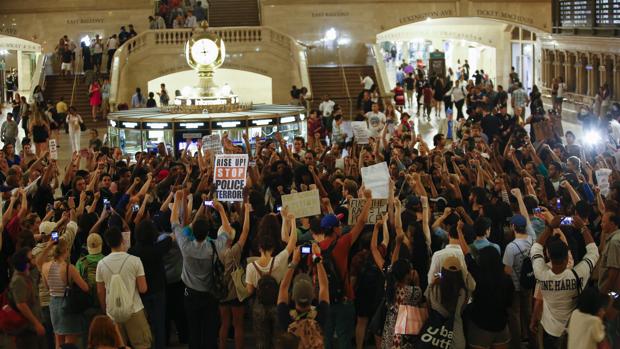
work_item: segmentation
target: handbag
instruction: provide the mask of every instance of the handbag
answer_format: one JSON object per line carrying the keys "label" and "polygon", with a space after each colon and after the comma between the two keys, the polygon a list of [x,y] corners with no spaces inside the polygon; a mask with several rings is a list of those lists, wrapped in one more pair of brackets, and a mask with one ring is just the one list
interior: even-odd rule
{"label": "handbag", "polygon": [[0,295],[0,303],[2,306],[0,309],[0,332],[4,332],[8,335],[14,335],[18,334],[24,330],[29,324],[29,322],[19,311],[15,309],[15,306],[9,298],[7,290]]}
{"label": "handbag", "polygon": [[242,302],[249,297],[249,294],[246,287],[245,280],[245,269],[236,264],[235,269],[231,274],[231,276],[234,285],[238,300]]}
{"label": "handbag", "polygon": [[454,315],[445,317],[435,310],[431,309],[428,319],[425,324],[423,329],[420,332],[414,347],[418,349],[445,348],[450,348],[452,344],[454,332],[453,330],[454,322]]}
{"label": "handbag", "polygon": [[82,313],[89,308],[93,304],[93,300],[90,293],[84,291],[71,280],[69,272],[69,263],[67,263],[66,276],[67,274],[67,285],[65,289],[64,299],[64,303],[63,308],[66,313],[71,314],[78,314]]}
{"label": "handbag", "polygon": [[401,304],[399,305],[394,334],[407,335],[418,335],[428,318],[428,312],[427,308]]}
{"label": "handbag", "polygon": [[79,122],[80,130],[81,132],[82,130],[82,132],[86,130],[86,127],[83,121],[81,121]]}

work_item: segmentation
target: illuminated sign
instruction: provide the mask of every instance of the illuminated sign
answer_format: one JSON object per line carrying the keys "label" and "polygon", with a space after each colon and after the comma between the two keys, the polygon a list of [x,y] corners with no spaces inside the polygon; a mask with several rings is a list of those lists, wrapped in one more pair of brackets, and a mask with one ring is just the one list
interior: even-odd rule
{"label": "illuminated sign", "polygon": [[112,120],[109,120],[109,125],[112,127],[116,127],[117,124],[116,121]]}
{"label": "illuminated sign", "polygon": [[168,125],[167,123],[146,123],[146,125],[148,128],[155,129],[163,129],[169,126]]}
{"label": "illuminated sign", "polygon": [[241,122],[239,121],[230,121],[226,122],[217,122],[216,124],[221,127],[224,128],[230,128],[235,127],[241,124]]}
{"label": "illuminated sign", "polygon": [[269,125],[273,123],[273,119],[262,119],[260,120],[253,120],[251,121],[252,125],[259,126],[264,126]]}
{"label": "illuminated sign", "polygon": [[293,116],[288,116],[290,117],[282,117],[280,120],[280,122],[281,124],[295,122],[296,120],[297,119]]}
{"label": "illuminated sign", "polygon": [[122,125],[127,128],[136,128],[138,125],[138,123],[134,122],[123,122]]}
{"label": "illuminated sign", "polygon": [[204,123],[180,123],[179,126],[182,127],[189,129],[199,128],[204,127]]}

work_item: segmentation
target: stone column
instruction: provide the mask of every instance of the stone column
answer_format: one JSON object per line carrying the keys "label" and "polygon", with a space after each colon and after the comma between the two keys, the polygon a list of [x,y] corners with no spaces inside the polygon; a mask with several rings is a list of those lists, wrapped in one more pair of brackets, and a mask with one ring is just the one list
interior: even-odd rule
{"label": "stone column", "polygon": [[[32,87],[31,84],[32,80],[31,76],[32,76],[30,60],[30,53],[19,50],[17,53],[17,60],[18,82],[18,90],[20,95],[24,95],[28,97],[30,91]],[[31,102],[30,100],[27,102]]]}
{"label": "stone column", "polygon": [[620,62],[620,56],[618,55],[614,55],[613,63],[614,63],[613,69],[614,89],[613,88],[614,96],[614,100],[616,101],[620,101],[620,66],[619,68]]}
{"label": "stone column", "polygon": [[573,54],[567,52],[565,57],[564,68],[564,81],[567,87],[568,92],[569,91],[575,91],[576,86],[575,85],[574,72],[574,68],[571,64],[571,61],[570,56]]}
{"label": "stone column", "polygon": [[583,67],[581,59],[579,54],[577,53],[574,67],[575,71],[575,93],[580,94],[584,94],[583,79],[582,75],[583,73]]}
{"label": "stone column", "polygon": [[595,86],[594,75],[594,66],[593,68],[594,60],[594,55],[590,53],[586,53],[587,63],[587,64],[591,69],[586,69],[587,82],[586,95],[590,96],[594,96],[597,90],[597,87]]}

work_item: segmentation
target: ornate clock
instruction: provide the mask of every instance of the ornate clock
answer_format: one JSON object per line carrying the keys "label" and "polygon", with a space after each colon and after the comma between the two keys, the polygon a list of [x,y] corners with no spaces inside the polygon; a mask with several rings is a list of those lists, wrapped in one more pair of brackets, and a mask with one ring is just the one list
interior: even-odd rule
{"label": "ornate clock", "polygon": [[207,21],[201,21],[200,26],[201,30],[194,31],[192,37],[186,42],[185,49],[185,54],[188,65],[198,72],[200,84],[198,87],[200,96],[213,96],[217,87],[213,83],[213,72],[224,63],[225,55],[225,46],[223,40],[214,33],[207,32],[208,26]]}

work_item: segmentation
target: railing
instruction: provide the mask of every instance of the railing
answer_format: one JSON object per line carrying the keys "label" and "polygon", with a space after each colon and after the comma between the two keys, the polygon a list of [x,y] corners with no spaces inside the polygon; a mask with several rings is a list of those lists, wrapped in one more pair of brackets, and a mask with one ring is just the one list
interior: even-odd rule
{"label": "railing", "polygon": [[390,81],[389,77],[385,76],[387,69],[384,61],[380,54],[376,52],[380,52],[378,43],[370,47],[370,52],[373,58],[373,67],[379,88],[382,94],[386,95],[390,95],[392,88],[390,85]]}
{"label": "railing", "polygon": [[75,93],[77,85],[77,80],[78,74],[74,74],[74,79],[73,83],[71,96],[70,103],[69,105],[72,106],[74,101]]}
{"label": "railing", "polygon": [[[111,84],[110,103],[115,104],[118,100],[118,92],[120,85],[120,79],[121,73],[133,57],[139,53],[156,48],[176,47],[181,48],[193,34],[192,28],[178,29],[148,30],[129,40],[120,47],[116,52],[113,59],[111,79]],[[231,52],[230,47],[235,47],[235,45],[243,45],[257,43],[269,45],[273,45],[288,52],[286,54],[296,61],[299,59],[300,46],[289,36],[276,31],[268,27],[218,27],[216,28],[209,28],[209,32],[215,33],[222,38],[227,46],[227,52]]]}
{"label": "railing", "polygon": [[337,47],[337,51],[338,63],[342,76],[344,83],[346,95],[349,107],[349,114],[352,119],[353,113],[353,108],[352,99],[349,88],[348,84],[348,80],[344,68],[342,61],[341,54],[339,47]]}
{"label": "railing", "polygon": [[45,79],[45,69],[47,58],[43,53],[38,55],[35,67],[35,71],[32,75],[31,83],[31,87],[28,98],[29,102],[34,100],[34,90],[36,86],[44,87]]}

